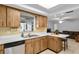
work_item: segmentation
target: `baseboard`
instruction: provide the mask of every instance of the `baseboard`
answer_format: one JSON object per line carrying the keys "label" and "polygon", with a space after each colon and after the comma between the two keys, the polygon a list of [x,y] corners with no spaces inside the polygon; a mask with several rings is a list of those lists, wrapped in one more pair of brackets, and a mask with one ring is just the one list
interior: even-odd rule
{"label": "baseboard", "polygon": [[48,49],[47,48],[37,53],[38,54],[39,54],[44,51]]}
{"label": "baseboard", "polygon": [[48,48],[50,50],[53,52],[55,52],[56,54],[60,53]]}
{"label": "baseboard", "polygon": [[56,53],[57,55],[61,50],[58,52],[55,51],[49,48],[48,48],[46,49],[45,49],[37,53],[38,54],[39,54],[44,51],[48,49],[48,50],[52,50],[51,51]]}

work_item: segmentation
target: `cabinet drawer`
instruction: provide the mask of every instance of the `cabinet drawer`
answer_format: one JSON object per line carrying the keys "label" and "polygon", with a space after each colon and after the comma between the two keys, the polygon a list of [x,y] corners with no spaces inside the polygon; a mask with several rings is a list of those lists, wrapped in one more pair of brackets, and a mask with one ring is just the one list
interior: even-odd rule
{"label": "cabinet drawer", "polygon": [[3,50],[4,48],[4,46],[2,45],[0,45],[0,50]]}

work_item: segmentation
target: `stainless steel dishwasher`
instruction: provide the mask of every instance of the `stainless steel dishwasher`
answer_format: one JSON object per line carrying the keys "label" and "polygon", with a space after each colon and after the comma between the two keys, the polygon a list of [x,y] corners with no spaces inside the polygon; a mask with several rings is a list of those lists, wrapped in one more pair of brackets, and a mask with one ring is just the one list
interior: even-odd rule
{"label": "stainless steel dishwasher", "polygon": [[13,42],[5,44],[4,43],[5,53],[6,54],[24,54],[25,52],[25,43],[24,45],[25,41],[24,40],[22,41]]}

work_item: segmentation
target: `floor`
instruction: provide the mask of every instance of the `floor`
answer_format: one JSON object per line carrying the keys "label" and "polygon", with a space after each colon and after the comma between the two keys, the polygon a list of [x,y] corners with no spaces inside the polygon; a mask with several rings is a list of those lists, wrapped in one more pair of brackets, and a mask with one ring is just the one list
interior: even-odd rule
{"label": "floor", "polygon": [[[68,49],[64,50],[66,51],[63,50],[57,54],[59,54],[79,54],[79,42],[76,42],[76,41],[72,39],[68,39]],[[46,50],[41,53],[39,54],[55,54],[57,53],[55,53],[50,50]]]}

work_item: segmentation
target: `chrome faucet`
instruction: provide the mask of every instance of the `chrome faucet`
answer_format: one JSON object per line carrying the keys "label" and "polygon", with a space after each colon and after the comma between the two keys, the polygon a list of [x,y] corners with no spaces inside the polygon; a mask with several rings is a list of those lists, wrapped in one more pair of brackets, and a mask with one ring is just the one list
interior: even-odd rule
{"label": "chrome faucet", "polygon": [[21,35],[21,37],[24,37],[24,32],[22,32]]}
{"label": "chrome faucet", "polygon": [[21,33],[21,37],[24,37],[24,29]]}

